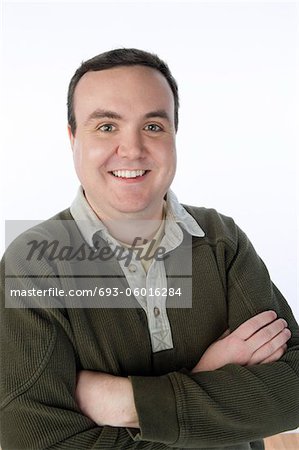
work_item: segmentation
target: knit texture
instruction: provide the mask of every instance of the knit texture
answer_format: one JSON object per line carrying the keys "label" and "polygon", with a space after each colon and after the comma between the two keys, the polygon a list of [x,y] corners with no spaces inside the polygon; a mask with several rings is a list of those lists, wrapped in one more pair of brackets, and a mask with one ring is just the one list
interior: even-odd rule
{"label": "knit texture", "polygon": [[[193,272],[192,281],[192,308],[167,308],[175,348],[152,354],[145,312],[132,297],[132,308],[113,309],[109,308],[77,309],[69,307],[53,308],[5,308],[5,289],[26,289],[43,286],[54,287],[81,286],[82,280],[68,277],[74,269],[68,261],[50,261],[46,253],[41,260],[26,261],[26,243],[32,239],[51,239],[49,220],[23,234],[12,243],[2,260],[1,363],[1,443],[3,450],[31,449],[79,450],[88,449],[206,449],[255,450],[262,449],[261,438],[299,426],[299,335],[298,326],[286,301],[271,281],[267,270],[246,236],[231,219],[219,214],[214,210],[186,206],[187,210],[198,222],[207,234],[202,238],[193,238],[192,249]],[[253,315],[268,309],[274,309],[280,317],[285,318],[292,333],[286,354],[276,363],[245,367],[231,364],[211,372],[189,373],[204,352],[228,327],[233,330]],[[82,369],[99,371],[131,378],[140,426],[139,430],[97,425],[81,413],[74,399],[77,372]],[[59,235],[65,245],[79,246],[83,239],[76,227],[69,227],[70,211],[66,210],[52,219],[59,221]],[[114,282],[121,288],[128,286],[115,261],[111,263],[111,270],[120,276]],[[97,277],[100,267],[87,261],[85,267],[87,273]],[[177,279],[168,279],[169,286],[177,286]],[[27,277],[36,271],[43,279]],[[104,286],[105,280],[94,278],[94,282]],[[8,273],[17,275],[5,279],[5,266]],[[19,298],[20,306],[25,299]]]}

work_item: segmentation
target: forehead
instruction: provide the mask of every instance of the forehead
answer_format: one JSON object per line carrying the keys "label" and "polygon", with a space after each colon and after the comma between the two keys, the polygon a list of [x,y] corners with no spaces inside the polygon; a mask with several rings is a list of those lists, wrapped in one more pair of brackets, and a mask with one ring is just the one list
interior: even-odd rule
{"label": "forehead", "polygon": [[74,107],[76,118],[79,119],[78,115],[83,117],[90,112],[93,108],[108,108],[117,112],[123,109],[124,111],[129,108],[137,110],[141,110],[166,109],[170,111],[174,109],[174,100],[172,91],[165,77],[158,70],[142,66],[134,66],[126,67],[123,66],[99,71],[91,71],[84,74],[77,84],[74,95]]}

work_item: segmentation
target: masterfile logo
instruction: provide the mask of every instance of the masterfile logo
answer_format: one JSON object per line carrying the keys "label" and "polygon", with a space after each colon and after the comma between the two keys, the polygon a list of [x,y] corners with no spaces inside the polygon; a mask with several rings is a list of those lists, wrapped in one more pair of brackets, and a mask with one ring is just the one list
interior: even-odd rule
{"label": "masterfile logo", "polygon": [[[74,260],[79,261],[83,261],[87,260],[92,261],[96,260],[105,262],[112,258],[116,258],[117,261],[124,261],[125,268],[131,264],[133,258],[138,261],[146,261],[155,260],[160,261],[167,257],[165,246],[158,246],[155,248],[157,242],[154,238],[150,241],[137,236],[130,247],[124,247],[120,245],[116,245],[112,248],[109,246],[100,246],[99,241],[94,241],[94,247],[90,248],[85,242],[78,247],[67,245],[61,245],[59,240],[48,241],[44,239],[39,241],[35,239],[28,242],[29,250],[25,260],[30,261],[34,259],[39,261],[46,256],[49,261],[61,260],[69,261]],[[140,243],[143,245],[149,245],[144,253],[142,246],[140,249]]]}

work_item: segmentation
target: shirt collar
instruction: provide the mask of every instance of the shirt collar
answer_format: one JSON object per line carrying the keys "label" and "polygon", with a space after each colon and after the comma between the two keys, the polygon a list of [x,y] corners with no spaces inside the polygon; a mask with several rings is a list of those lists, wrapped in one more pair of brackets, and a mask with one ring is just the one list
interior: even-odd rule
{"label": "shirt collar", "polygon": [[190,235],[198,237],[204,237],[205,233],[194,218],[187,211],[179,202],[176,196],[173,191],[169,189],[168,191],[166,200],[167,204],[167,211],[166,220],[173,220],[176,222],[181,224],[182,226]]}
{"label": "shirt collar", "polygon": [[[82,186],[80,186],[76,196],[70,207],[70,211],[83,237],[89,245],[91,247],[93,247],[93,237],[96,232],[104,231],[109,234],[106,227],[93,210],[85,198]],[[205,233],[196,221],[179,202],[175,194],[169,189],[166,199],[166,221],[173,221],[181,224],[181,225],[191,236],[201,237],[205,236]]]}

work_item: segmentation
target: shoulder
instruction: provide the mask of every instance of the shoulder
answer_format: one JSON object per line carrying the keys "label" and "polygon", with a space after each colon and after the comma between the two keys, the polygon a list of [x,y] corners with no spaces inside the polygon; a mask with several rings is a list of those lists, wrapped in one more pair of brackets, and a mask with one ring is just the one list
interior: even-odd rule
{"label": "shoulder", "polygon": [[[64,246],[71,245],[80,234],[77,226],[71,214],[69,209],[65,209],[52,217],[36,225],[30,227],[30,222],[11,221],[9,225],[12,229],[8,230],[10,235],[18,235],[8,246],[2,259],[1,266],[6,265],[6,272],[10,266],[12,271],[18,269],[17,273],[27,272],[35,266],[39,268],[38,273],[45,274],[53,269],[49,265],[46,257],[49,252],[63,244]],[[32,249],[39,249],[44,257],[42,259],[38,257],[40,253],[36,252],[32,257]],[[23,232],[17,231],[23,228]]]}
{"label": "shoulder", "polygon": [[216,244],[220,242],[225,242],[230,245],[236,247],[238,243],[240,229],[232,218],[223,214],[212,208],[199,207],[188,205],[183,204],[182,206],[186,209],[189,214],[193,217],[203,230],[205,233],[205,237],[203,238],[203,242],[211,244]]}
{"label": "shoulder", "polygon": [[75,224],[75,222],[71,214],[69,209],[65,209],[52,217],[33,226],[29,226],[33,223],[30,221],[10,221],[8,225],[8,235],[18,235],[10,243],[7,248],[5,255],[17,252],[19,254],[23,246],[28,244],[31,240],[40,240],[44,239],[47,240],[52,239],[58,236],[70,239],[70,231]]}

